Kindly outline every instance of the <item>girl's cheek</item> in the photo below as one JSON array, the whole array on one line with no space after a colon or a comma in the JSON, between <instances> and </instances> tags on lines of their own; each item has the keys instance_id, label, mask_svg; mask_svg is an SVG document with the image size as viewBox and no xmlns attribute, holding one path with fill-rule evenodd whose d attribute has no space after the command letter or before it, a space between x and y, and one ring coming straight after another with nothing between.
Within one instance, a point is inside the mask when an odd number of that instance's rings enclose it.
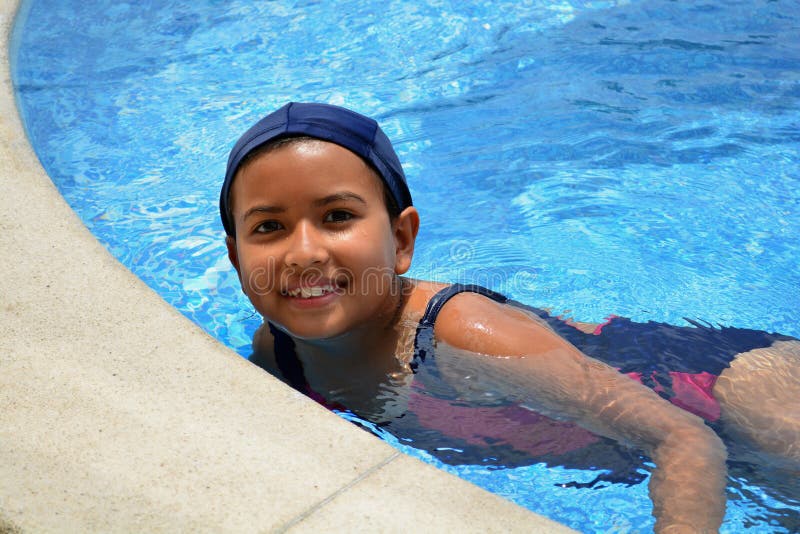
<instances>
[{"instance_id":1,"label":"girl's cheek","mask_svg":"<svg viewBox=\"0 0 800 534\"><path fill-rule=\"evenodd\" d=\"M251 298L254 296L261 296L275 289L279 289L276 271L277 261L275 256L271 255L265 255L263 251L250 249L241 257L241 268L242 284L245 291Z\"/></svg>"},{"instance_id":2,"label":"girl's cheek","mask_svg":"<svg viewBox=\"0 0 800 534\"><path fill-rule=\"evenodd\" d=\"M275 277L268 267L263 266L256 266L243 273L243 278L242 283L246 288L246 293L252 298L255 296L262 296L274 290L276 283Z\"/></svg>"}]
</instances>

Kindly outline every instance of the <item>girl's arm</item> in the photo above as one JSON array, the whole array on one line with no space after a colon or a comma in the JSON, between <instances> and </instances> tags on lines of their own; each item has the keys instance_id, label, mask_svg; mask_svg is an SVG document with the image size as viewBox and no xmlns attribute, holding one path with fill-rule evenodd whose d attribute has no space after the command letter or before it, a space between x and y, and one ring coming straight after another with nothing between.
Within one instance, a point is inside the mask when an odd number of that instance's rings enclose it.
<instances>
[{"instance_id":1,"label":"girl's arm","mask_svg":"<svg viewBox=\"0 0 800 534\"><path fill-rule=\"evenodd\" d=\"M591 431L644 450L656 464L649 487L658 532L717 532L725 512L725 448L718 436L697 417L667 402L650 389L623 375L610 366L586 356L547 327L522 311L475 294L464 293L456 296L444 307L437 320L435 328L436 339L466 352L470 367L485 375L493 383L504 382L502 387L523 393L525 403L543 414L572 421Z\"/></svg>"}]
</instances>

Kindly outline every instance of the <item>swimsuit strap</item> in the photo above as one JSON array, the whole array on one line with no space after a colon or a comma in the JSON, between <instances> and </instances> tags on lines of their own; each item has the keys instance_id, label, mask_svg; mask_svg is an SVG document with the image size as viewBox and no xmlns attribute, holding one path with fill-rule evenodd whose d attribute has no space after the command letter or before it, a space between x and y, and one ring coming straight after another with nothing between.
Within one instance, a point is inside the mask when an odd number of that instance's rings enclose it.
<instances>
[{"instance_id":1,"label":"swimsuit strap","mask_svg":"<svg viewBox=\"0 0 800 534\"><path fill-rule=\"evenodd\" d=\"M308 387L308 382L305 376L302 364L296 354L294 341L288 334L277 328L270 322L268 322L270 332L273 336L274 344L274 353L277 366L283 376L289 383L294 388L300 391L305 391Z\"/></svg>"},{"instance_id":2,"label":"swimsuit strap","mask_svg":"<svg viewBox=\"0 0 800 534\"><path fill-rule=\"evenodd\" d=\"M413 372L417 372L420 362L424 362L428 352L428 347L433 347L433 329L436 320L443 307L451 298L460 293L471 292L487 297L497 302L504 303L508 300L504 295L481 286L472 284L453 284L436 293L429 301L425 312L417 328L414 343L414 354L410 366Z\"/></svg>"},{"instance_id":3,"label":"swimsuit strap","mask_svg":"<svg viewBox=\"0 0 800 534\"><path fill-rule=\"evenodd\" d=\"M416 330L414 342L414 353L410 366L413 372L417 372L420 362L424 362L433 343L433 329L436 320L443 307L451 298L460 293L467 292L476 293L501 303L507 302L508 298L501 294L481 286L470 284L453 284L437 292L430 300L427 305L426 310ZM273 337L275 359L278 369L291 386L300 391L307 391L309 387L302 364L296 354L294 341L289 335L268 322L269 330Z\"/></svg>"}]
</instances>

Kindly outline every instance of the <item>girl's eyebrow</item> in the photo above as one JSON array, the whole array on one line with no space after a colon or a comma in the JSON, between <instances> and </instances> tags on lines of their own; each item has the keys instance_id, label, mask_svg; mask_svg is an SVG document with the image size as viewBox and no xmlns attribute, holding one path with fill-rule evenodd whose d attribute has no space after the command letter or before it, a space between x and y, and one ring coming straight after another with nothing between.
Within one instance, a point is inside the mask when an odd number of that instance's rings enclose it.
<instances>
[{"instance_id":1,"label":"girl's eyebrow","mask_svg":"<svg viewBox=\"0 0 800 534\"><path fill-rule=\"evenodd\" d=\"M367 203L362 196L355 193L347 191L343 191L326 196L313 202L313 206L320 207L339 201L356 201L366 205ZM287 212L287 208L279 206L265 205L259 205L249 209L242 215L242 220L245 220L252 215L257 214L275 214Z\"/></svg>"},{"instance_id":2,"label":"girl's eyebrow","mask_svg":"<svg viewBox=\"0 0 800 534\"><path fill-rule=\"evenodd\" d=\"M246 220L250 216L259 213L282 213L286 211L286 208L277 206L262 205L260 206L255 206L247 210L242 216L242 220Z\"/></svg>"},{"instance_id":3,"label":"girl's eyebrow","mask_svg":"<svg viewBox=\"0 0 800 534\"><path fill-rule=\"evenodd\" d=\"M362 197L355 193L348 191L341 191L327 196L313 202L313 204L318 207L333 203L339 201L344 201L353 200L361 203L366 205L367 203Z\"/></svg>"}]
</instances>

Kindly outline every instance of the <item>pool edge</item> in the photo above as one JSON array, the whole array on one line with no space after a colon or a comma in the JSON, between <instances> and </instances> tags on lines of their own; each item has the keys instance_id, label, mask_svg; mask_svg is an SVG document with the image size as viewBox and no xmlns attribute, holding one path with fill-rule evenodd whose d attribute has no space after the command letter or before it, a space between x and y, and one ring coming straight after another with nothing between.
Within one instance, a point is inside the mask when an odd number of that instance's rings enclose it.
<instances>
[{"instance_id":1,"label":"pool edge","mask_svg":"<svg viewBox=\"0 0 800 534\"><path fill-rule=\"evenodd\" d=\"M316 519L335 530L404 529L414 518L397 512L432 505L436 516L426 515L424 530L563 532L567 529L448 474L397 453L392 448L294 393L209 337L163 301L103 249L64 202L36 158L22 128L10 80L9 39L19 0L0 1L1 47L0 127L3 195L0 199L0 246L5 260L0 269L0 476L0 531L169 531L312 530ZM359 515L344 514L345 510L369 510Z\"/></svg>"}]
</instances>

